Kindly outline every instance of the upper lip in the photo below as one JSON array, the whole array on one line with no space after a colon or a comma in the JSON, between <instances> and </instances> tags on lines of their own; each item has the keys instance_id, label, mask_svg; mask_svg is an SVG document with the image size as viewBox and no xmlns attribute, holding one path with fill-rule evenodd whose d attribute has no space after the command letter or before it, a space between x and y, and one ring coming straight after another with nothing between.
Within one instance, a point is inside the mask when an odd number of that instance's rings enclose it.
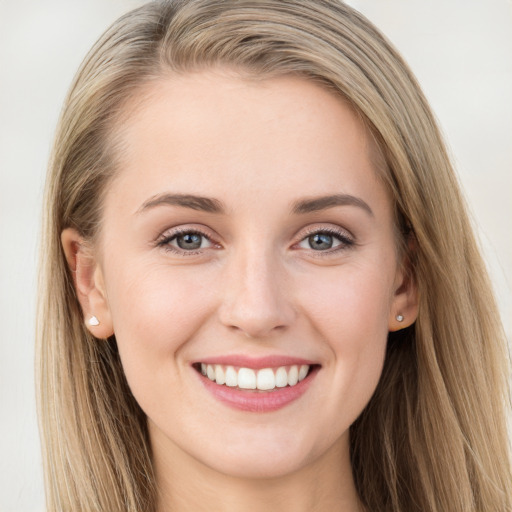
<instances>
[{"instance_id":1,"label":"upper lip","mask_svg":"<svg viewBox=\"0 0 512 512\"><path fill-rule=\"evenodd\" d=\"M229 355L209 357L194 362L194 364L201 363L214 365L215 364L256 369L298 365L310 365L317 364L315 362L301 358L281 355L271 355L260 357L251 357L241 354L232 354L234 355Z\"/></svg>"}]
</instances>

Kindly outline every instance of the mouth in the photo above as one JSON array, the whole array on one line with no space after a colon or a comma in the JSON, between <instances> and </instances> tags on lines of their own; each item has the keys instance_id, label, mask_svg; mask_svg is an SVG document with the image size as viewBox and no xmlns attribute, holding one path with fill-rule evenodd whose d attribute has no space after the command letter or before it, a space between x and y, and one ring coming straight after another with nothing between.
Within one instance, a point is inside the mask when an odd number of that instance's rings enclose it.
<instances>
[{"instance_id":1,"label":"mouth","mask_svg":"<svg viewBox=\"0 0 512 512\"><path fill-rule=\"evenodd\" d=\"M241 390L246 390L271 391L282 388L295 386L307 377L316 365L303 364L301 365L291 365L256 369L245 367L238 367L230 365L199 363L193 365L194 369L210 380L218 385Z\"/></svg>"},{"instance_id":2,"label":"mouth","mask_svg":"<svg viewBox=\"0 0 512 512\"><path fill-rule=\"evenodd\" d=\"M305 394L321 367L319 364L306 364L306 361L294 361L298 364L290 364L290 361L282 361L277 364L267 364L275 361L252 363L238 366L233 360L231 365L221 361L196 362L192 366L204 386L215 399L232 408L248 412L270 412L281 408L297 400Z\"/></svg>"}]
</instances>

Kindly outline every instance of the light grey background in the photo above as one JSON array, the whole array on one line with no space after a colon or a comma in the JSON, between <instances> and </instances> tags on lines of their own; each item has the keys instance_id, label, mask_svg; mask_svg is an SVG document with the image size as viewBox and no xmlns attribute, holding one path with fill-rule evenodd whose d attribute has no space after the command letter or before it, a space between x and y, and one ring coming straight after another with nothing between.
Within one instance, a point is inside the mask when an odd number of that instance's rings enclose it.
<instances>
[{"instance_id":1,"label":"light grey background","mask_svg":"<svg viewBox=\"0 0 512 512\"><path fill-rule=\"evenodd\" d=\"M119 15L144 2L137 0L0 0L0 416L0 512L34 512L43 510L42 478L34 400L33 360L36 259L43 180L53 132L65 93L75 71L86 52L103 30ZM474 218L495 287L503 320L510 340L512 336L512 1L507 0L350 0L351 4L373 20L400 50L418 77L444 131Z\"/></svg>"}]
</instances>

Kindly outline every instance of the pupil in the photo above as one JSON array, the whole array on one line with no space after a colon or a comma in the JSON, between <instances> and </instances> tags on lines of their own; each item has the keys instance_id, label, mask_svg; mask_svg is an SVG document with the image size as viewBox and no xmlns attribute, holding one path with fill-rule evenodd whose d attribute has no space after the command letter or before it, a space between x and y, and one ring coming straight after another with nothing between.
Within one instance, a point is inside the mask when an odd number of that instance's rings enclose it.
<instances>
[{"instance_id":1,"label":"pupil","mask_svg":"<svg viewBox=\"0 0 512 512\"><path fill-rule=\"evenodd\" d=\"M181 235L177 237L177 243L180 248L186 250L197 249L201 247L202 236L198 234L191 233L187 234Z\"/></svg>"},{"instance_id":2,"label":"pupil","mask_svg":"<svg viewBox=\"0 0 512 512\"><path fill-rule=\"evenodd\" d=\"M318 233L309 237L309 243L313 250L322 250L331 248L333 244L333 236L323 233Z\"/></svg>"}]
</instances>

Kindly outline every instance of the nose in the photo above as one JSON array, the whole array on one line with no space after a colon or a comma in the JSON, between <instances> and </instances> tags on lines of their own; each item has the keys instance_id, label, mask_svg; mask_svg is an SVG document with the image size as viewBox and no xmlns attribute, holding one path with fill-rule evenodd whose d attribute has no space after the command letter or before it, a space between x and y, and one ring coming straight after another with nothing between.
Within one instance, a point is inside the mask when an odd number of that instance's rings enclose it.
<instances>
[{"instance_id":1,"label":"nose","mask_svg":"<svg viewBox=\"0 0 512 512\"><path fill-rule=\"evenodd\" d=\"M282 331L291 325L296 315L292 302L291 291L287 283L287 277L283 266L279 264L278 259L270 250L265 254L261 251L255 250L246 252L233 259L226 269L222 295L223 299L219 309L220 322L232 330L239 331L248 337L256 339L268 337L278 331Z\"/></svg>"}]
</instances>

